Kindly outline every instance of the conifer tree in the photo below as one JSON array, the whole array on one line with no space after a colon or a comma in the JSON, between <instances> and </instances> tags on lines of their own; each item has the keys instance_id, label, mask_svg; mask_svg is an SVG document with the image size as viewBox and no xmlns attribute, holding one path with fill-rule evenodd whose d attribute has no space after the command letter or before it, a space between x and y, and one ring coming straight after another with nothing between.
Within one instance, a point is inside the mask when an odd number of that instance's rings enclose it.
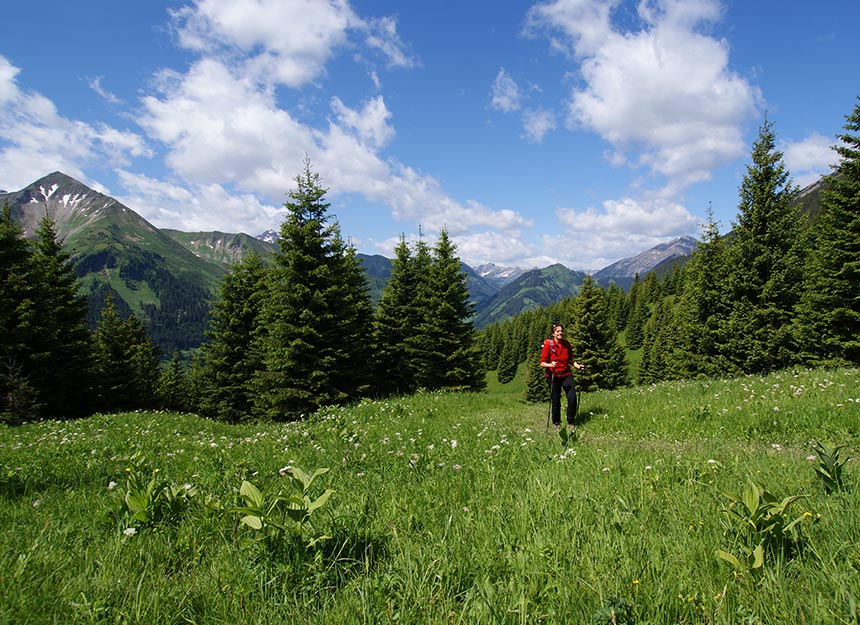
<instances>
[{"instance_id":1,"label":"conifer tree","mask_svg":"<svg viewBox=\"0 0 860 625\"><path fill-rule=\"evenodd\" d=\"M30 324L36 313L34 309L34 287L31 272L31 251L24 237L20 225L11 219L11 211L7 201L0 217L0 329L0 422L15 423L38 418L42 409L36 389L31 382L28 364L28 344L32 336Z\"/></svg>"},{"instance_id":2,"label":"conifer tree","mask_svg":"<svg viewBox=\"0 0 860 625\"><path fill-rule=\"evenodd\" d=\"M341 403L359 391L349 368L356 366L355 355L348 343L363 345L370 332L369 317L362 312L356 317L339 302L344 301L368 311L361 299L368 298L365 284L356 284L354 261L347 253L336 222L328 216L329 203L325 201L326 189L321 186L319 174L312 172L310 162L306 157L303 172L296 177L297 189L290 191L286 206L288 214L280 230L280 253L275 254L271 271L270 291L261 311L261 332L256 338L263 366L254 379L255 413L274 420L292 420L312 412L321 406Z\"/></svg>"},{"instance_id":3,"label":"conifer tree","mask_svg":"<svg viewBox=\"0 0 860 625\"><path fill-rule=\"evenodd\" d=\"M234 264L224 278L210 309L210 324L206 334L208 339L201 347L201 364L198 380L200 387L198 391L201 414L229 422L236 422L249 417L252 411L252 381L262 368L260 354L255 341L263 303L267 293L267 269L258 255L251 254Z\"/></svg>"},{"instance_id":4,"label":"conifer tree","mask_svg":"<svg viewBox=\"0 0 860 625\"><path fill-rule=\"evenodd\" d=\"M157 352L137 316L131 315L125 320L121 320L109 295L101 312L101 318L96 329L94 340L94 360L96 376L97 403L100 410L108 412L153 408L155 403L154 395L158 372Z\"/></svg>"},{"instance_id":5,"label":"conifer tree","mask_svg":"<svg viewBox=\"0 0 860 625\"><path fill-rule=\"evenodd\" d=\"M728 273L726 245L709 205L707 212L707 221L703 227L703 237L685 265L673 316L675 326L674 335L676 340L675 347L670 354L670 366L682 378L730 376L740 371L721 355L723 342L723 323L729 312L729 299L727 293L727 279Z\"/></svg>"},{"instance_id":6,"label":"conifer tree","mask_svg":"<svg viewBox=\"0 0 860 625\"><path fill-rule=\"evenodd\" d=\"M500 384L506 384L514 380L518 366L516 340L512 335L505 343L497 368L497 379Z\"/></svg>"},{"instance_id":7,"label":"conifer tree","mask_svg":"<svg viewBox=\"0 0 860 625\"><path fill-rule=\"evenodd\" d=\"M412 332L405 338L405 346L415 378L416 388L435 389L432 373L431 362L426 355L435 324L434 317L434 308L437 296L431 283L432 257L430 249L426 242L420 237L414 245L413 253L410 265L415 281L413 296L414 318Z\"/></svg>"},{"instance_id":8,"label":"conifer tree","mask_svg":"<svg viewBox=\"0 0 860 625\"><path fill-rule=\"evenodd\" d=\"M462 270L460 261L456 254L456 247L450 239L447 230L443 228L433 251L425 293L427 297L421 329L422 337L425 341L423 358L426 364L424 371L424 386L431 389L460 388L471 390L481 390L485 385L485 373L481 365L481 358L477 346L474 329L470 321L474 306L470 301L465 274Z\"/></svg>"},{"instance_id":9,"label":"conifer tree","mask_svg":"<svg viewBox=\"0 0 860 625\"><path fill-rule=\"evenodd\" d=\"M619 388L628 384L628 367L625 351L618 339L618 334L609 316L608 305L604 291L599 288L591 276L587 276L582 285L579 294L573 301L573 322L567 337L572 346L575 360L585 365L585 370L578 374L579 388L584 391Z\"/></svg>"},{"instance_id":10,"label":"conifer tree","mask_svg":"<svg viewBox=\"0 0 860 625\"><path fill-rule=\"evenodd\" d=\"M546 378L546 369L540 366L540 361L541 351L536 349L527 360L525 397L526 401L533 403L543 403L549 401L549 388Z\"/></svg>"},{"instance_id":11,"label":"conifer tree","mask_svg":"<svg viewBox=\"0 0 860 625\"><path fill-rule=\"evenodd\" d=\"M641 349L644 339L644 327L648 317L647 298L641 281L638 274L636 274L632 285L628 294L628 316L626 328L626 344L628 349L633 350Z\"/></svg>"},{"instance_id":12,"label":"conifer tree","mask_svg":"<svg viewBox=\"0 0 860 625\"><path fill-rule=\"evenodd\" d=\"M843 133L836 137L841 141L833 148L841 158L829 179L831 187L823 193L821 214L813 227L813 250L809 264L809 274L805 284L798 314L798 329L799 347L803 361L812 364L860 364L860 104L855 104L853 112L847 115Z\"/></svg>"},{"instance_id":13,"label":"conifer tree","mask_svg":"<svg viewBox=\"0 0 860 625\"><path fill-rule=\"evenodd\" d=\"M38 312L34 319L35 331L29 345L32 383L38 390L46 417L83 417L90 409L92 358L92 336L87 324L86 302L78 293L77 278L69 255L57 240L53 222L46 214L37 225L33 264L33 274L35 286L35 308Z\"/></svg>"},{"instance_id":14,"label":"conifer tree","mask_svg":"<svg viewBox=\"0 0 860 625\"><path fill-rule=\"evenodd\" d=\"M776 148L776 138L772 123L766 119L753 146L751 162L741 183L738 221L734 229L734 240L728 251L730 271L728 285L732 305L728 318L728 337L723 346L723 355L741 370L748 373L764 372L788 366L794 362L796 350L792 338L793 313L799 297L802 280L802 254L800 222L792 203L797 191L783 162L782 155Z\"/></svg>"},{"instance_id":15,"label":"conifer tree","mask_svg":"<svg viewBox=\"0 0 860 625\"><path fill-rule=\"evenodd\" d=\"M379 390L380 394L409 394L416 389L415 367L419 354L413 353L410 338L417 330L420 323L415 295L418 280L412 266L411 251L402 235L392 260L391 275L384 289L374 317L373 328L374 351L377 358L375 374L380 386Z\"/></svg>"},{"instance_id":16,"label":"conifer tree","mask_svg":"<svg viewBox=\"0 0 860 625\"><path fill-rule=\"evenodd\" d=\"M170 362L160 372L156 389L159 408L166 410L180 412L192 411L194 407L190 399L190 390L188 377L183 369L179 352L174 352Z\"/></svg>"}]
</instances>

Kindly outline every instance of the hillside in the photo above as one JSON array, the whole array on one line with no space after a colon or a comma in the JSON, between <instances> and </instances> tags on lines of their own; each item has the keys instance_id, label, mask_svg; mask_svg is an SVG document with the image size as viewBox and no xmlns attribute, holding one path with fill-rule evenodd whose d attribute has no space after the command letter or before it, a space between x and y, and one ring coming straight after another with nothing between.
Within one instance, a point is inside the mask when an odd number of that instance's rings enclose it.
<instances>
[{"instance_id":1,"label":"hillside","mask_svg":"<svg viewBox=\"0 0 860 625\"><path fill-rule=\"evenodd\" d=\"M514 280L508 283L482 305L477 313L473 322L478 329L497 321L514 316L522 312L546 306L577 294L586 274L582 272L572 271L559 263L543 269L535 269L524 273Z\"/></svg>"},{"instance_id":2,"label":"hillside","mask_svg":"<svg viewBox=\"0 0 860 625\"><path fill-rule=\"evenodd\" d=\"M26 233L31 234L39 219L47 213L56 223L57 235L71 254L90 308L90 322L94 325L107 294L112 294L119 310L139 315L164 356L200 345L208 318L208 303L230 265L252 251L264 257L277 249L274 231L267 232L268 240L241 233L203 232L188 233L170 229L158 229L125 205L57 171L16 192L0 193L0 203L9 202L13 218L21 223ZM462 263L475 313L473 321L478 328L576 294L585 274L559 265L527 271L488 264L474 269ZM613 282L626 289L636 274L643 276L650 271L669 271L674 264L683 263L697 245L693 237L681 237L607 266L592 275L602 286ZM376 304L391 273L391 260L379 255L357 254L367 275L371 300ZM797 200L798 210L814 219L820 207L820 192L828 186L826 178L801 190Z\"/></svg>"},{"instance_id":3,"label":"hillside","mask_svg":"<svg viewBox=\"0 0 860 625\"><path fill-rule=\"evenodd\" d=\"M8 201L13 219L22 224L25 235L31 235L38 221L46 214L54 220L58 238L70 254L90 311L89 322L94 326L109 293L120 313L133 312L141 318L154 342L164 355L199 345L208 322L208 301L225 272L224 268L197 256L115 199L97 192L62 173L55 172L37 181L20 191L0 195L0 204Z\"/></svg>"}]
</instances>

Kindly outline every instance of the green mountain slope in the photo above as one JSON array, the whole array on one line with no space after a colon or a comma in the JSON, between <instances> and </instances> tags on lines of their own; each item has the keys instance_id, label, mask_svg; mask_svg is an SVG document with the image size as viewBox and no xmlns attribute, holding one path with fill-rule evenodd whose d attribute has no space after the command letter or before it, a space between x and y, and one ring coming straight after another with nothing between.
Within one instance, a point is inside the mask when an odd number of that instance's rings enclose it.
<instances>
[{"instance_id":1,"label":"green mountain slope","mask_svg":"<svg viewBox=\"0 0 860 625\"><path fill-rule=\"evenodd\" d=\"M571 297L577 294L586 274L582 272L572 271L559 263L545 268L528 271L506 285L497 293L480 306L474 320L474 325L478 328L482 328L494 322L515 316L522 312L555 303L567 297Z\"/></svg>"},{"instance_id":2,"label":"green mountain slope","mask_svg":"<svg viewBox=\"0 0 860 625\"><path fill-rule=\"evenodd\" d=\"M54 221L58 238L71 255L89 306L91 325L97 322L106 297L110 294L120 313L132 312L140 317L157 347L167 356L174 351L196 347L201 341L208 322L208 302L225 272L224 267L197 256L115 199L95 191L66 175L55 172L14 193L0 194L0 205L8 201L13 219L22 224L25 234L31 236L38 221L46 214Z\"/></svg>"}]
</instances>

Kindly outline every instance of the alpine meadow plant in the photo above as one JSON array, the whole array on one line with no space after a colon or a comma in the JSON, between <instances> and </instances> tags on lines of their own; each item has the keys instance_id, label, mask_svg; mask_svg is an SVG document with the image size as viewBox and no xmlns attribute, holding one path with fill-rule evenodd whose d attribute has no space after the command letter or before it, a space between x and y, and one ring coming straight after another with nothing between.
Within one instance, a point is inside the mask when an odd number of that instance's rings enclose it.
<instances>
[{"instance_id":1,"label":"alpine meadow plant","mask_svg":"<svg viewBox=\"0 0 860 625\"><path fill-rule=\"evenodd\" d=\"M805 513L791 520L788 510L790 505L804 496L798 495L781 498L768 491L759 483L750 479L742 495L731 493L723 493L731 501L724 511L731 525L736 531L741 552L741 558L725 550L718 550L719 557L733 565L736 569L745 572L762 572L767 557L779 560L784 556L792 556L799 542L799 531L794 529L810 515Z\"/></svg>"},{"instance_id":2,"label":"alpine meadow plant","mask_svg":"<svg viewBox=\"0 0 860 625\"><path fill-rule=\"evenodd\" d=\"M813 448L817 455L818 465L813 467L814 470L823 482L826 493L830 494L837 491L840 491L846 488L845 480L843 474L844 466L849 457L840 457L840 452L848 446L844 444L833 447L819 441L814 444Z\"/></svg>"},{"instance_id":3,"label":"alpine meadow plant","mask_svg":"<svg viewBox=\"0 0 860 625\"><path fill-rule=\"evenodd\" d=\"M309 495L312 484L316 478L328 472L329 468L319 468L309 475L299 467L293 466L285 469L283 474L289 477L289 485L286 491L279 489L272 494L265 494L257 487L246 480L242 483L239 494L245 505L230 510L234 513L241 515L241 523L259 533L257 539L264 541L269 549L274 551L285 547L290 540L301 541L307 529L311 527L310 522L312 515L325 504L334 491L328 488L319 496L313 499ZM310 548L329 537L320 533L309 538L304 546Z\"/></svg>"}]
</instances>

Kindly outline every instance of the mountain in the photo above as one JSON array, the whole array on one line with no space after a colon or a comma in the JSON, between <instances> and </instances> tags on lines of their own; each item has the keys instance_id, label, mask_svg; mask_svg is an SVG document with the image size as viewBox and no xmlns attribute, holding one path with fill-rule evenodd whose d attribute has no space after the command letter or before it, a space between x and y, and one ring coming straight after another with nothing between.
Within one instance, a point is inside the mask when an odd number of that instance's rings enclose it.
<instances>
[{"instance_id":1,"label":"mountain","mask_svg":"<svg viewBox=\"0 0 860 625\"><path fill-rule=\"evenodd\" d=\"M604 268L592 275L598 283L605 286L612 282L626 290L630 287L637 274L642 278L649 272L656 270L662 266L670 265L674 261L684 260L691 255L697 246L697 241L692 237L686 235L668 242L660 244L650 249L631 257L622 259Z\"/></svg>"},{"instance_id":2,"label":"mountain","mask_svg":"<svg viewBox=\"0 0 860 625\"><path fill-rule=\"evenodd\" d=\"M515 279L522 275L526 271L518 267L507 267L495 265L494 263L485 263L474 268L475 272L486 281L499 287L500 288Z\"/></svg>"},{"instance_id":3,"label":"mountain","mask_svg":"<svg viewBox=\"0 0 860 625\"><path fill-rule=\"evenodd\" d=\"M235 234L216 232L198 232L188 233L181 231L162 228L162 232L199 257L213 263L227 267L239 261L244 256L250 253L255 253L264 258L278 250L278 245L243 233Z\"/></svg>"},{"instance_id":4,"label":"mountain","mask_svg":"<svg viewBox=\"0 0 860 625\"><path fill-rule=\"evenodd\" d=\"M71 256L83 293L88 303L90 325L94 326L109 293L120 314L135 313L143 322L156 346L166 355L199 345L208 322L208 301L225 273L224 267L199 257L115 199L95 191L65 174L54 172L17 192L0 194L0 206L8 201L13 219L22 224L25 235L31 236L40 219L47 214L54 222L57 236Z\"/></svg>"},{"instance_id":5,"label":"mountain","mask_svg":"<svg viewBox=\"0 0 860 625\"><path fill-rule=\"evenodd\" d=\"M565 298L574 296L578 293L586 274L578 271L572 271L559 263L546 268L527 271L504 286L493 296L479 306L473 321L476 328L482 328L494 322L512 317L522 312L553 304Z\"/></svg>"},{"instance_id":6,"label":"mountain","mask_svg":"<svg viewBox=\"0 0 860 625\"><path fill-rule=\"evenodd\" d=\"M31 236L39 219L47 213L55 222L58 237L70 253L90 308L90 322L94 324L109 292L120 312L135 312L141 319L166 358L174 351L194 348L201 342L208 323L208 304L230 265L252 251L264 257L277 250L278 233L272 229L256 237L241 233L203 232L189 233L168 229L159 230L125 205L57 171L16 192L0 192L0 205L8 201L14 219L22 224L25 233ZM525 271L516 267L502 267L489 263L474 269L462 263L471 300L475 305L474 325L479 328L536 307L549 305L576 294L586 274L558 265ZM697 244L693 237L682 237L607 266L593 275L603 285L611 281L626 289L637 273L641 276L686 260ZM378 255L357 254L367 276L372 301L376 304L391 273L391 259ZM798 201L810 212L815 212L822 183L805 188Z\"/></svg>"}]
</instances>

